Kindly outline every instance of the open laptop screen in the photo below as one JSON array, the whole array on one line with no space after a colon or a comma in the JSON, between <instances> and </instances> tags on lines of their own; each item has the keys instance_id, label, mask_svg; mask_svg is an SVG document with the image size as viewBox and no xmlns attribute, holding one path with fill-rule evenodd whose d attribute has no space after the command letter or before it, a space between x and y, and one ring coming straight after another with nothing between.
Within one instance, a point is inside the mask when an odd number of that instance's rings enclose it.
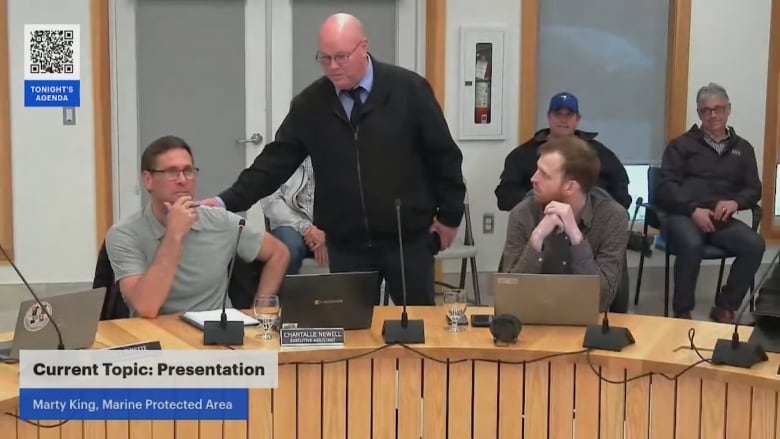
<instances>
[{"instance_id":1,"label":"open laptop screen","mask_svg":"<svg viewBox=\"0 0 780 439\"><path fill-rule=\"evenodd\" d=\"M351 272L347 273L287 275L280 291L282 327L364 329L370 328L373 315L373 309L379 296L380 278L378 272Z\"/></svg>"}]
</instances>

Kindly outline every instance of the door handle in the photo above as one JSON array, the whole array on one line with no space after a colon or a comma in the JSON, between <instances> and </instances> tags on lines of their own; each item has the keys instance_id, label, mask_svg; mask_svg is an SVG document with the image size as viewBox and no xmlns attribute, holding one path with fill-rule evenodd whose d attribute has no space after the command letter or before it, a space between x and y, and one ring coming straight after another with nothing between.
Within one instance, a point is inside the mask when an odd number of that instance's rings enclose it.
<instances>
[{"instance_id":1,"label":"door handle","mask_svg":"<svg viewBox=\"0 0 780 439\"><path fill-rule=\"evenodd\" d=\"M263 136L261 134L257 133L253 133L251 137L247 139L241 139L236 141L237 144L243 144L252 143L256 145L257 145L261 144L263 140Z\"/></svg>"}]
</instances>

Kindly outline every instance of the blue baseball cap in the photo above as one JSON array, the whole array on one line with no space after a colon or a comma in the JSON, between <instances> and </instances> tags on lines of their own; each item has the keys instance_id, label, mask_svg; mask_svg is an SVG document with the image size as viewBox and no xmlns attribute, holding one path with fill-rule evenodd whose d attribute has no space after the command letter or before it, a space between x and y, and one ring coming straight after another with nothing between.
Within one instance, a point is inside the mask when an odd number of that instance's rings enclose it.
<instances>
[{"instance_id":1,"label":"blue baseball cap","mask_svg":"<svg viewBox=\"0 0 780 439\"><path fill-rule=\"evenodd\" d=\"M557 94L556 94L551 98L548 113L552 113L562 109L567 109L573 113L579 114L578 103L577 97L570 93L566 92L562 92Z\"/></svg>"}]
</instances>

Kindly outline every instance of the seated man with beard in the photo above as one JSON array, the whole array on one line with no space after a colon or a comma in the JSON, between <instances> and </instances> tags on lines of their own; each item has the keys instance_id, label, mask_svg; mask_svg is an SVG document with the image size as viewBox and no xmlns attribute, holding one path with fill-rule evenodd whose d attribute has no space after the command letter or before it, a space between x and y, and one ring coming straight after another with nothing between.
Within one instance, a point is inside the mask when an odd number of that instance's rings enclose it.
<instances>
[{"instance_id":1,"label":"seated man with beard","mask_svg":"<svg viewBox=\"0 0 780 439\"><path fill-rule=\"evenodd\" d=\"M582 140L575 137L566 137L551 140L540 147L536 171L531 180L533 187L533 196L527 197L511 210L503 256L503 271L511 273L562 273L599 275L601 279L601 311L608 309L616 293L624 263L628 237L626 230L628 219L627 211L604 190L595 186L599 175L600 163L596 152Z\"/></svg>"}]
</instances>

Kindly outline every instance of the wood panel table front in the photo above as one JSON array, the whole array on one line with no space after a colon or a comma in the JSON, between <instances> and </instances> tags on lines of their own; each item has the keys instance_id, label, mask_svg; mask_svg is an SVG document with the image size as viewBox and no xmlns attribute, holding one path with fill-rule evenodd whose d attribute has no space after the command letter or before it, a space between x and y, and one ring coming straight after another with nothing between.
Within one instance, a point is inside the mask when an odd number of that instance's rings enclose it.
<instances>
[{"instance_id":1,"label":"wood panel table front","mask_svg":"<svg viewBox=\"0 0 780 439\"><path fill-rule=\"evenodd\" d=\"M731 338L732 325L635 315L611 315L610 324L630 328L637 342L620 352L582 351L584 327L525 326L517 343L508 347L495 346L487 328L468 327L460 333L445 332L445 313L441 307L410 307L410 318L425 319L426 344L409 347L384 345L380 330L385 318L398 318L400 308L377 306L371 330L347 332L345 347L311 350L280 350L277 389L250 389L248 421L69 421L57 428L46 428L15 419L18 401L18 366L0 364L0 438L205 438L403 438L724 438L780 439L776 418L780 417L778 369L780 355L770 354L770 359L747 370L701 363L697 354L689 348L688 329L695 329L695 343L704 357L709 357L717 338ZM165 349L214 349L228 348L202 345L202 332L173 316L151 319L129 319L100 322L95 349L142 341L159 340ZM257 328L247 328L245 345L234 349L278 349L278 339L265 343L256 338ZM492 313L492 309L472 307L468 313ZM741 338L746 341L752 329L741 327ZM57 421L40 421L45 426Z\"/></svg>"}]
</instances>

